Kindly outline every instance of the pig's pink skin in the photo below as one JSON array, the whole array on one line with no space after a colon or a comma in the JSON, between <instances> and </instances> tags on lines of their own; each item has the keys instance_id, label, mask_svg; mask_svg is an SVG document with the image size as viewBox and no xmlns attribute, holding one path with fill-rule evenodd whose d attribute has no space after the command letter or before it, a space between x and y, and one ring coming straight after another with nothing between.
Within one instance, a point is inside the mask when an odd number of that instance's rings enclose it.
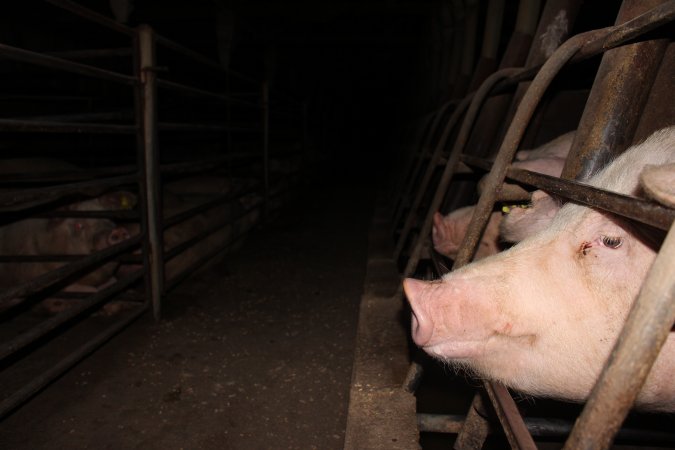
<instances>
[{"instance_id":1,"label":"pig's pink skin","mask_svg":"<svg viewBox=\"0 0 675 450\"><path fill-rule=\"evenodd\" d=\"M413 339L429 353L444 360L464 366L485 378L496 380L527 394L582 401L587 397L615 341L655 255L654 251L632 236L608 216L592 209L570 203L561 208L549 227L506 251L464 267L433 283L407 279L404 286L413 311ZM675 128L668 128L654 134L642 144L631 149L590 180L591 185L633 195L637 190L638 173L645 164L663 164L675 161ZM671 332L636 402L638 408L661 411L675 411L675 384L672 377L675 372L675 336Z\"/></svg>"},{"instance_id":2,"label":"pig's pink skin","mask_svg":"<svg viewBox=\"0 0 675 450\"><path fill-rule=\"evenodd\" d=\"M446 256L452 259L456 258L460 246L467 231L475 206L467 206L454 211L444 217L439 212L435 213L433 218L432 239L434 248L437 252ZM498 234L501 217L501 213L492 213L485 232L476 251L475 259L478 260L496 253L500 251Z\"/></svg>"},{"instance_id":3,"label":"pig's pink skin","mask_svg":"<svg viewBox=\"0 0 675 450\"><path fill-rule=\"evenodd\" d=\"M11 223L0 227L0 254L38 255L49 254L76 254L86 255L119 243L130 237L126 228L116 226L113 222L105 219L67 218L58 218L50 219L34 218ZM0 272L0 287L9 287L29 280L61 266L63 263L3 263ZM135 199L132 193L118 192L70 205L66 208L71 210L92 211L120 208L120 199L125 198L124 203L133 206ZM101 266L77 281L70 289L84 291L104 284L111 278L117 266L114 261Z\"/></svg>"},{"instance_id":4,"label":"pig's pink skin","mask_svg":"<svg viewBox=\"0 0 675 450\"><path fill-rule=\"evenodd\" d=\"M517 243L535 234L549 226L552 220L560 208L560 204L558 202L543 191L538 190L532 193L531 202L531 206L527 208L511 207L509 213L504 215L499 226L499 235L504 242Z\"/></svg>"}]
</instances>

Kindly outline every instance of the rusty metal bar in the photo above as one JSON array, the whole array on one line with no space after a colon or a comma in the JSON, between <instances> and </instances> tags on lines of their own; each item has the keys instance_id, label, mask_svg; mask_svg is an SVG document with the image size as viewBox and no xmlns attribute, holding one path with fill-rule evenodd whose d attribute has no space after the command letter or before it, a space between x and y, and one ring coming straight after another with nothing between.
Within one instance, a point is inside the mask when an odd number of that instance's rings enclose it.
<instances>
[{"instance_id":1,"label":"rusty metal bar","mask_svg":"<svg viewBox=\"0 0 675 450\"><path fill-rule=\"evenodd\" d=\"M4 343L0 347L0 361L23 349L55 330L62 325L71 321L85 312L103 304L111 296L125 289L138 280L142 278L144 272L138 271L119 279L115 284L114 284L94 294L86 300L44 321L16 337Z\"/></svg>"},{"instance_id":2,"label":"rusty metal bar","mask_svg":"<svg viewBox=\"0 0 675 450\"><path fill-rule=\"evenodd\" d=\"M55 365L42 373L20 389L16 391L10 396L0 402L0 419L3 419L36 394L49 384L105 343L142 315L147 309L147 305L140 305L137 311L122 319L91 339L60 361Z\"/></svg>"},{"instance_id":3,"label":"rusty metal bar","mask_svg":"<svg viewBox=\"0 0 675 450\"><path fill-rule=\"evenodd\" d=\"M46 204L67 195L83 194L89 196L99 195L103 191L113 187L132 183L136 181L136 176L128 175L99 180L95 180L65 184L61 185L42 188L34 188L18 191L4 192L0 192L0 211L15 211L35 206Z\"/></svg>"},{"instance_id":4,"label":"rusty metal bar","mask_svg":"<svg viewBox=\"0 0 675 450\"><path fill-rule=\"evenodd\" d=\"M163 251L163 244L159 159L159 148L157 140L157 86L154 32L149 26L143 25L138 28L139 70L141 81L141 96L142 124L145 188L148 251L150 275L150 292L153 308L153 315L156 321L160 320L164 278Z\"/></svg>"},{"instance_id":5,"label":"rusty metal bar","mask_svg":"<svg viewBox=\"0 0 675 450\"><path fill-rule=\"evenodd\" d=\"M495 84L501 80L510 76L519 71L518 69L509 68L500 70L489 76L474 95L467 96L467 101L471 101L453 148L449 155L444 169L420 231L420 236L429 236L431 229L433 214L439 209L453 175L459 162L459 158L467 141L475 119L483 102ZM414 246L403 273L403 277L408 277L413 273L420 259L423 248L423 239L419 238Z\"/></svg>"},{"instance_id":6,"label":"rusty metal bar","mask_svg":"<svg viewBox=\"0 0 675 450\"><path fill-rule=\"evenodd\" d=\"M612 351L568 440L565 445L564 449L602 449L609 448L617 431L631 408L675 322L675 274L673 270L673 261L675 261L675 227L672 226L640 290L638 297L627 318L626 322Z\"/></svg>"},{"instance_id":7,"label":"rusty metal bar","mask_svg":"<svg viewBox=\"0 0 675 450\"><path fill-rule=\"evenodd\" d=\"M427 162L430 164L433 162L433 158L441 145L437 143L429 156L427 152L429 148L432 144L442 121L451 106L457 106L456 110L461 108L462 112L467 106L466 102L458 106L455 101L444 103L438 111L434 115L424 135L418 150L417 160L412 171L409 171L408 177L405 181L404 189L396 195L401 198L393 216L394 218L392 222L395 228L400 221L402 216L406 209L409 198L416 187L415 184L420 172L424 166L424 162L427 156L432 160ZM447 134L451 131L455 122L459 119L451 117L445 126L438 142L443 141L447 141Z\"/></svg>"},{"instance_id":8,"label":"rusty metal bar","mask_svg":"<svg viewBox=\"0 0 675 450\"><path fill-rule=\"evenodd\" d=\"M135 30L101 14L87 8L86 8L75 2L70 0L45 0L46 2L80 16L85 19L98 24L115 31L126 35L132 37L135 35Z\"/></svg>"},{"instance_id":9,"label":"rusty metal bar","mask_svg":"<svg viewBox=\"0 0 675 450\"><path fill-rule=\"evenodd\" d=\"M410 207L396 245L394 252L394 259L398 259L406 245L409 235L418 218L419 210L428 186L439 163L443 157L444 151L451 133L454 128L465 112L469 108L474 98L473 94L469 94L461 101L453 111L450 117L446 123L442 133L434 149L426 170L422 179L416 187L416 194ZM415 261L415 265L419 261Z\"/></svg>"},{"instance_id":10,"label":"rusty metal bar","mask_svg":"<svg viewBox=\"0 0 675 450\"><path fill-rule=\"evenodd\" d=\"M506 387L499 383L492 382L490 383L485 383L485 387L508 441L512 449L529 449L536 450L536 446L520 413L514 401Z\"/></svg>"},{"instance_id":11,"label":"rusty metal bar","mask_svg":"<svg viewBox=\"0 0 675 450\"><path fill-rule=\"evenodd\" d=\"M33 133L37 132L52 133L80 133L119 134L132 134L136 132L136 127L132 125L103 124L93 123L78 123L56 122L10 119L0 119L0 131L19 132L29 132Z\"/></svg>"},{"instance_id":12,"label":"rusty metal bar","mask_svg":"<svg viewBox=\"0 0 675 450\"><path fill-rule=\"evenodd\" d=\"M141 242L141 236L135 236L125 241L105 249L92 254L80 260L53 270L46 273L34 279L29 281L4 290L0 292L0 301L27 296L37 292L53 284L77 273L81 272L97 263L102 263L112 258L117 255L129 250Z\"/></svg>"},{"instance_id":13,"label":"rusty metal bar","mask_svg":"<svg viewBox=\"0 0 675 450\"><path fill-rule=\"evenodd\" d=\"M547 418L524 418L525 424L529 433L533 436L541 438L566 438L573 428L574 423L567 420ZM450 415L417 413L417 421L420 432L425 432L457 434L466 420L463 415ZM629 428L621 428L617 434L617 441L638 442L642 444L663 445L675 445L675 434L667 432ZM496 430L491 426L488 431L492 435Z\"/></svg>"},{"instance_id":14,"label":"rusty metal bar","mask_svg":"<svg viewBox=\"0 0 675 450\"><path fill-rule=\"evenodd\" d=\"M19 61L26 63L64 71L106 80L133 86L137 84L138 80L134 77L84 64L74 62L64 59L26 50L0 43L0 55Z\"/></svg>"},{"instance_id":15,"label":"rusty metal bar","mask_svg":"<svg viewBox=\"0 0 675 450\"><path fill-rule=\"evenodd\" d=\"M509 167L506 172L507 177L516 181L537 187L537 188L591 207L598 208L650 225L663 230L669 230L675 218L675 211L650 201L605 190L576 181L558 178L517 168ZM469 164L489 169L491 165L490 161L463 155L462 159Z\"/></svg>"},{"instance_id":16,"label":"rusty metal bar","mask_svg":"<svg viewBox=\"0 0 675 450\"><path fill-rule=\"evenodd\" d=\"M453 446L454 450L465 450L481 449L490 431L490 424L486 418L485 407L482 393L477 391L471 405Z\"/></svg>"}]
</instances>

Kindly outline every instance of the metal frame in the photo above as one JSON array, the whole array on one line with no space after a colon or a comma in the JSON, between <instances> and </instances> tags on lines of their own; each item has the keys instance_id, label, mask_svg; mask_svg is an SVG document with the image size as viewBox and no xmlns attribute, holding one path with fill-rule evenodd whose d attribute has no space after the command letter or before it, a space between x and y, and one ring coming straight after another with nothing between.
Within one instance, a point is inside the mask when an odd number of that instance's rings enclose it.
<instances>
[{"instance_id":1,"label":"metal frame","mask_svg":"<svg viewBox=\"0 0 675 450\"><path fill-rule=\"evenodd\" d=\"M541 96L560 69L569 62L577 61L621 45L675 19L675 2L670 0L623 24L574 36L562 45L537 72L536 76L520 103L493 164L453 268L467 264L472 258L506 176L540 187L552 189L557 193L593 206L609 210L666 229L672 226L675 211L653 204L567 181L510 168L510 164ZM616 347L569 439L565 448L607 448L633 402L675 319L674 284L666 261L672 260L675 243L671 231L643 287L642 292L622 332ZM504 76L498 72L484 82L473 100L452 151L446 160L444 172L403 275L408 277L416 268L429 235L432 216L446 192L450 177L458 170L460 158L470 165L480 160L467 155L461 155L478 106L489 91L496 91L530 75L532 70L521 70ZM506 388L499 384L486 383L487 392L512 448L537 448ZM479 448L488 434L488 421L476 412L483 409L483 399L478 394L463 424L450 427L459 434L454 448ZM403 387L414 390L422 368L414 363ZM640 340L646 329L652 331L652 338ZM636 364L636 355L641 355Z\"/></svg>"}]
</instances>

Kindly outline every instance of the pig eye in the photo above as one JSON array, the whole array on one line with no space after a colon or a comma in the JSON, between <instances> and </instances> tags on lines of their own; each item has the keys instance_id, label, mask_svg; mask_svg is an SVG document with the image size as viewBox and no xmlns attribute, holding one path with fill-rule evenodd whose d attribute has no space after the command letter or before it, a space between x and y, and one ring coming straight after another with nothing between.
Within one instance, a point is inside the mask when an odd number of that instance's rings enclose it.
<instances>
[{"instance_id":1,"label":"pig eye","mask_svg":"<svg viewBox=\"0 0 675 450\"><path fill-rule=\"evenodd\" d=\"M618 237L606 236L602 236L602 241L603 245L609 248L615 249L620 247L621 246L623 242L622 238Z\"/></svg>"},{"instance_id":2,"label":"pig eye","mask_svg":"<svg viewBox=\"0 0 675 450\"><path fill-rule=\"evenodd\" d=\"M82 231L84 227L83 223L79 222L75 222L73 226L74 226L75 231L80 232L78 231Z\"/></svg>"}]
</instances>

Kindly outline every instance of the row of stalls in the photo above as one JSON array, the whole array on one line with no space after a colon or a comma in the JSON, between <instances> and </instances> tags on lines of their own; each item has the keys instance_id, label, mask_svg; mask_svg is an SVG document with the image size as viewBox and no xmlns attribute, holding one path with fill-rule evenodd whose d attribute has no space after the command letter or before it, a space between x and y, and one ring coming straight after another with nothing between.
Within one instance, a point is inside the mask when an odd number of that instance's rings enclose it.
<instances>
[{"instance_id":1,"label":"row of stalls","mask_svg":"<svg viewBox=\"0 0 675 450\"><path fill-rule=\"evenodd\" d=\"M2 387L0 417L6 416L146 312L160 320L166 294L198 269L236 248L253 228L265 223L285 204L298 181L305 154L303 105L287 94L275 91L266 81L231 70L224 64L161 34L148 24L131 27L113 18L109 8L92 9L70 0L18 2L4 12L0 46L1 161L0 198L0 264L3 275L0 293Z\"/></svg>"},{"instance_id":2,"label":"row of stalls","mask_svg":"<svg viewBox=\"0 0 675 450\"><path fill-rule=\"evenodd\" d=\"M611 357L585 405L516 396L500 383L476 379L430 360L409 339L409 312L400 282L407 277L434 279L471 262L492 214L505 202L527 201L535 188L562 198L644 223L665 233L672 227L675 211L669 205L590 187L576 181L595 171L635 143L639 143L656 130L675 124L673 73L675 54L672 42L675 1L586 2L566 0L504 2L503 0L441 2L438 6L438 23L429 73L428 111L410 123L390 187L383 191L372 227L367 277L362 301L345 448L551 448L608 448L615 445L675 447L671 416L629 414L632 405L674 323L672 236L665 241ZM577 129L560 178L510 166L518 149L534 148L563 133ZM437 253L430 241L435 212L445 214L472 203L476 207L454 261ZM525 187L515 192L501 189L506 181ZM479 179L485 175L480 195L476 192Z\"/></svg>"}]
</instances>

